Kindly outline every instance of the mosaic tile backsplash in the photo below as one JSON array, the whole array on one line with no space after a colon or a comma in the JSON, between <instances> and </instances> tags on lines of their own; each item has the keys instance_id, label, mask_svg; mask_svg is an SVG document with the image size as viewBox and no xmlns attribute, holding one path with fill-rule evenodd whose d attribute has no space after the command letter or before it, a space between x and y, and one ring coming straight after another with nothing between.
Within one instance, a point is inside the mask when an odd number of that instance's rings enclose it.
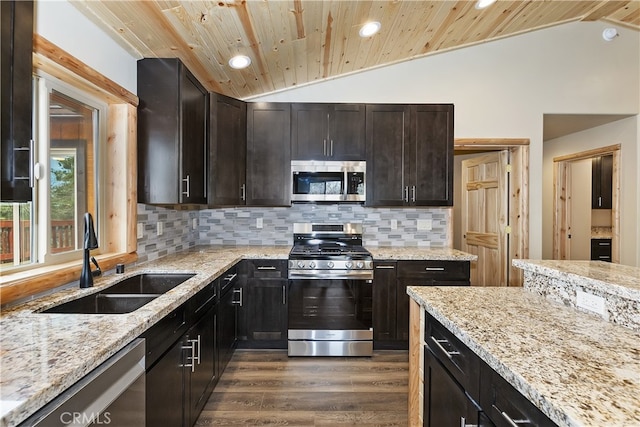
<instances>
[{"instance_id":1,"label":"mosaic tile backsplash","mask_svg":"<svg viewBox=\"0 0 640 427\"><path fill-rule=\"evenodd\" d=\"M370 208L357 204L295 204L291 207L263 208L235 208L192 210L175 210L154 206L138 204L138 222L143 224L144 236L138 240L139 262L150 260L197 245L273 245L290 246L292 242L292 224L296 222L316 222L325 223L362 222L364 231L363 238L364 246L450 247L452 238L450 230L451 208ZM163 221L164 230L162 235L158 236L156 224Z\"/></svg>"}]
</instances>

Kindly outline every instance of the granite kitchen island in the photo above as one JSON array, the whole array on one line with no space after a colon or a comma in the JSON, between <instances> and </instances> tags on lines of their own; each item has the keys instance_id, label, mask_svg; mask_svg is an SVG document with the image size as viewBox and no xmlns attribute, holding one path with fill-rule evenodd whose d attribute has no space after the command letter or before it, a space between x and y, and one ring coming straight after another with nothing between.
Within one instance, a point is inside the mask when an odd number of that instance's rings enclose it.
<instances>
[{"instance_id":1,"label":"granite kitchen island","mask_svg":"<svg viewBox=\"0 0 640 427\"><path fill-rule=\"evenodd\" d=\"M525 288L431 287L409 287L407 291L412 299L412 335L410 360L413 365L411 381L410 420L420 420L420 401L423 390L421 382L425 338L424 329L425 317L429 315L435 319L554 423L561 426L640 426L640 334L633 328L614 323L613 319L638 317L638 303L635 299L640 269L622 266L612 267L600 262L584 264L520 260L517 265L532 274L525 274ZM584 292L597 288L603 298L607 299L606 290L626 296L627 305L617 308L626 311L623 317L608 305L604 316L573 306L571 294L577 285ZM556 294L564 294L565 298L556 298ZM549 277L547 285L542 277Z\"/></svg>"}]
</instances>

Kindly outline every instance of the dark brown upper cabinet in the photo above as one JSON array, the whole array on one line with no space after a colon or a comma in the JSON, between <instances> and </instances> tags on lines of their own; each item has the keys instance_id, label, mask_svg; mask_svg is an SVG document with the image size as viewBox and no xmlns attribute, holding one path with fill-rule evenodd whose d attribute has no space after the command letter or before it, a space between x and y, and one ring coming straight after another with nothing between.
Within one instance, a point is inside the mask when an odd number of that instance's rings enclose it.
<instances>
[{"instance_id":1,"label":"dark brown upper cabinet","mask_svg":"<svg viewBox=\"0 0 640 427\"><path fill-rule=\"evenodd\" d=\"M138 199L139 203L158 204L207 204L207 133L208 95L206 90L178 58L146 58L139 61L137 65L138 96L140 100L138 110Z\"/></svg>"},{"instance_id":2,"label":"dark brown upper cabinet","mask_svg":"<svg viewBox=\"0 0 640 427\"><path fill-rule=\"evenodd\" d=\"M371 104L366 107L367 206L453 206L453 104L429 104L413 105L391 104Z\"/></svg>"},{"instance_id":3,"label":"dark brown upper cabinet","mask_svg":"<svg viewBox=\"0 0 640 427\"><path fill-rule=\"evenodd\" d=\"M365 104L337 104L295 103L291 105L292 113L292 160L331 160L342 161L347 160L360 161L365 159Z\"/></svg>"},{"instance_id":4,"label":"dark brown upper cabinet","mask_svg":"<svg viewBox=\"0 0 640 427\"><path fill-rule=\"evenodd\" d=\"M245 102L215 93L210 93L210 103L209 162L209 206L237 206L244 205L246 200L246 153L247 149L246 128L247 107Z\"/></svg>"},{"instance_id":5,"label":"dark brown upper cabinet","mask_svg":"<svg viewBox=\"0 0 640 427\"><path fill-rule=\"evenodd\" d=\"M612 209L612 196L613 162L613 155L606 155L592 159L592 209Z\"/></svg>"},{"instance_id":6,"label":"dark brown upper cabinet","mask_svg":"<svg viewBox=\"0 0 640 427\"><path fill-rule=\"evenodd\" d=\"M32 1L0 1L0 11L1 35L0 39L1 53L1 89L0 94L2 115L1 122L1 200L11 202L26 202L32 199L31 177L32 151L32 68L34 5Z\"/></svg>"},{"instance_id":7,"label":"dark brown upper cabinet","mask_svg":"<svg viewBox=\"0 0 640 427\"><path fill-rule=\"evenodd\" d=\"M246 206L291 206L291 149L290 126L291 120L290 103L248 103L247 108L247 169Z\"/></svg>"}]
</instances>

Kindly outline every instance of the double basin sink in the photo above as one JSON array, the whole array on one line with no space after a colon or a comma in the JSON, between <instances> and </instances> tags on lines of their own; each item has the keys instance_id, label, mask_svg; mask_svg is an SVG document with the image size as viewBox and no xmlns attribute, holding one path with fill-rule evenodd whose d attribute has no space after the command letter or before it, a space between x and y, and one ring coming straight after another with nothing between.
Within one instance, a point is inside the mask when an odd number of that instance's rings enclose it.
<instances>
[{"instance_id":1,"label":"double basin sink","mask_svg":"<svg viewBox=\"0 0 640 427\"><path fill-rule=\"evenodd\" d=\"M99 314L122 314L132 312L179 285L194 276L196 274L176 273L143 273L126 278L107 288L96 293L63 303L40 312L43 313Z\"/></svg>"}]
</instances>

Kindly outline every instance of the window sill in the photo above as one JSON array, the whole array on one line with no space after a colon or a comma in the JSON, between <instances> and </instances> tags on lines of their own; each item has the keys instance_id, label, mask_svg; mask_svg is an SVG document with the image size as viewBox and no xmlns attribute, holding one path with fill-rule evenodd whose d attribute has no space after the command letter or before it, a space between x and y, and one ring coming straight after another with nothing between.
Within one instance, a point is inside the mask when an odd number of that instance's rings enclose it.
<instances>
[{"instance_id":1,"label":"window sill","mask_svg":"<svg viewBox=\"0 0 640 427\"><path fill-rule=\"evenodd\" d=\"M46 266L16 273L4 275L0 278L0 305L4 305L13 301L27 298L64 285L79 279L82 267L82 261L75 261L51 266ZM96 256L102 270L105 271L115 268L116 264L127 264L137 261L137 253L122 253L120 254L104 254Z\"/></svg>"}]
</instances>

